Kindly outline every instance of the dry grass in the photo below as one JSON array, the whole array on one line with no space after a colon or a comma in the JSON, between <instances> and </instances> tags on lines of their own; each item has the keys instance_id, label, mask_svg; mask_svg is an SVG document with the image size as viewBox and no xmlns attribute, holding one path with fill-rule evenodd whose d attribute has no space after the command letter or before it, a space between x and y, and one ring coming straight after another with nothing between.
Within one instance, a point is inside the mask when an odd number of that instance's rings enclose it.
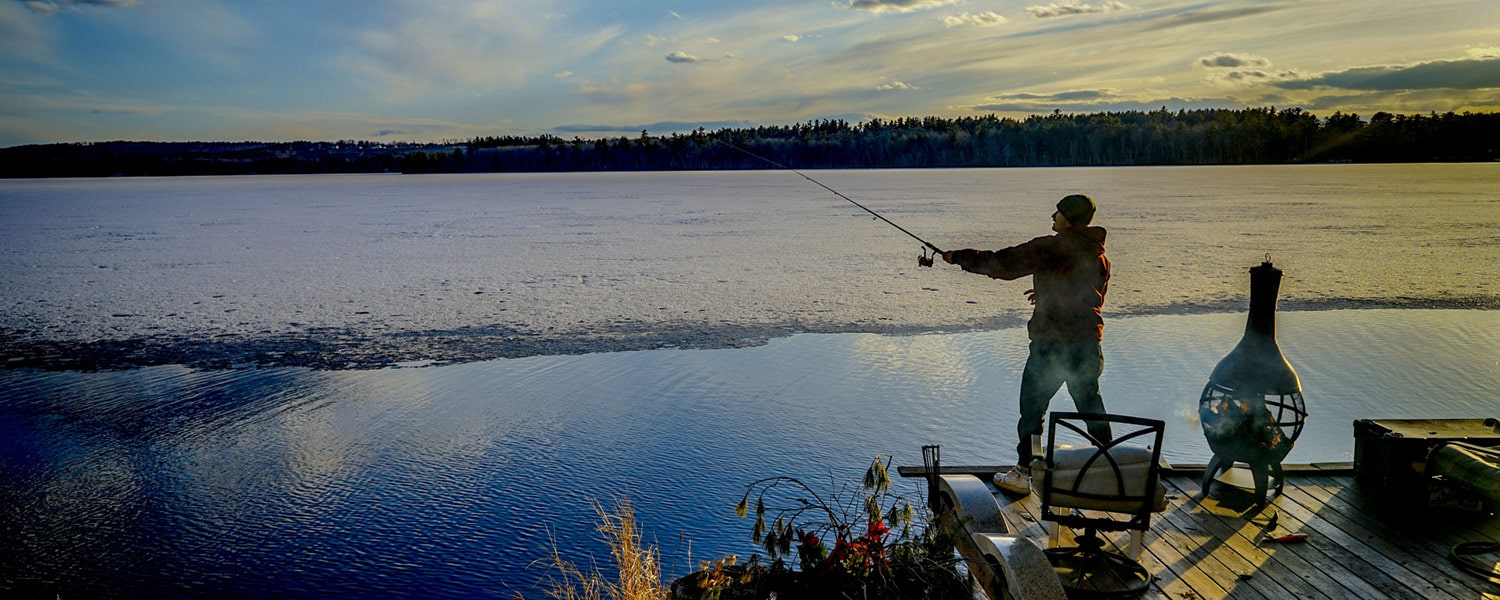
<instances>
[{"instance_id":1,"label":"dry grass","mask_svg":"<svg viewBox=\"0 0 1500 600\"><path fill-rule=\"evenodd\" d=\"M554 540L548 565L556 572L544 582L546 596L559 600L665 600L671 597L670 589L662 583L659 552L653 547L643 545L639 528L632 507L627 500L617 501L613 512L596 503L595 508L601 522L596 531L602 534L611 551L616 568L615 578L611 579L594 566L587 572L562 556Z\"/></svg>"}]
</instances>

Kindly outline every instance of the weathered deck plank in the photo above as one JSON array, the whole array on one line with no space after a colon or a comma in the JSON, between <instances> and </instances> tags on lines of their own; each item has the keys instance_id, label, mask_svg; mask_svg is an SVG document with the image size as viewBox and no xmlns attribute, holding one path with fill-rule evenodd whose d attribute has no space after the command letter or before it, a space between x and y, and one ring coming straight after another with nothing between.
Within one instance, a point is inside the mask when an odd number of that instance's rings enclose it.
<instances>
[{"instance_id":1,"label":"weathered deck plank","mask_svg":"<svg viewBox=\"0 0 1500 600\"><path fill-rule=\"evenodd\" d=\"M1244 512L1223 506L1212 498L1206 498L1199 505L1201 510L1194 512L1191 506L1183 506L1183 512L1193 513L1200 524L1205 524L1217 537L1259 566L1246 574L1252 581L1266 576L1283 585L1297 597L1362 598L1374 599L1387 598L1386 594L1353 573L1329 552L1326 543L1313 539L1299 544L1280 544L1264 541L1264 537L1296 532L1305 532L1306 522L1281 506L1291 502L1286 498L1276 498L1266 507L1260 510ZM1175 478L1169 481L1188 496L1195 497L1202 491L1197 482L1187 478ZM1273 516L1276 520L1274 528L1270 527Z\"/></svg>"},{"instance_id":2,"label":"weathered deck plank","mask_svg":"<svg viewBox=\"0 0 1500 600\"><path fill-rule=\"evenodd\" d=\"M1473 592L1452 579L1454 574L1445 558L1439 557L1440 565L1413 554L1411 546L1354 524L1326 505L1326 494L1317 491L1316 482L1307 481L1295 486L1289 486L1282 501L1277 503L1284 517L1296 518L1304 523L1303 530L1309 533L1311 543L1333 549L1327 551L1330 561L1351 568L1383 590L1407 589L1423 598L1447 598L1470 597Z\"/></svg>"},{"instance_id":3,"label":"weathered deck plank","mask_svg":"<svg viewBox=\"0 0 1500 600\"><path fill-rule=\"evenodd\" d=\"M1319 598L1326 597L1315 588L1301 586L1296 578L1286 579L1287 573L1269 577L1260 574L1266 569L1285 571L1280 565L1265 566L1265 552L1246 549L1246 544L1233 544L1237 534L1229 528L1194 512L1195 501L1191 493L1169 481L1170 498L1168 510L1153 517L1153 534L1156 522L1165 522L1191 536L1198 546L1193 555L1206 555L1223 566L1223 571L1211 573L1219 588L1223 588L1226 596L1280 598L1294 597ZM1199 596L1212 597L1200 592ZM1252 589L1258 596L1250 595Z\"/></svg>"},{"instance_id":4,"label":"weathered deck plank","mask_svg":"<svg viewBox=\"0 0 1500 600\"><path fill-rule=\"evenodd\" d=\"M1435 518L1417 511L1396 512L1359 500L1349 502L1358 492L1341 481L1327 478L1314 478L1290 491L1289 495L1307 496L1309 502L1322 503L1319 519L1354 535L1368 552L1380 554L1419 573L1425 580L1457 598L1500 597L1500 590L1486 582L1458 571L1446 558L1452 546L1465 541L1490 538L1484 533L1498 528L1493 517L1485 521L1475 519L1458 519L1473 523L1463 534L1455 530L1455 520Z\"/></svg>"},{"instance_id":5,"label":"weathered deck plank","mask_svg":"<svg viewBox=\"0 0 1500 600\"><path fill-rule=\"evenodd\" d=\"M1376 499L1364 497L1349 470L1313 467L1288 474L1285 491L1260 510L1252 510L1242 492L1217 484L1207 499L1196 498L1201 489L1194 474L1179 469L1163 480L1168 490L1168 510L1154 516L1140 561L1156 578L1145 597L1188 600L1316 598L1500 600L1500 587L1457 569L1446 557L1452 547L1464 541L1500 541L1500 516L1417 508L1389 510ZM996 500L1013 535L1027 536L1045 545L1048 540L1036 494L1018 500L996 491ZM1262 534L1308 533L1306 542L1291 544L1266 543ZM948 467L944 472L969 472L988 482L990 467ZM920 469L902 467L902 476L921 477ZM1124 545L1122 534L1109 537L1117 545ZM1266 527L1273 514L1277 520L1274 528Z\"/></svg>"},{"instance_id":6,"label":"weathered deck plank","mask_svg":"<svg viewBox=\"0 0 1500 600\"><path fill-rule=\"evenodd\" d=\"M1267 590L1261 585L1250 585L1243 581L1230 565L1208 548L1209 537L1178 520L1168 519L1153 524L1153 530L1148 536L1144 563L1155 576L1157 587L1166 597L1203 598L1223 598L1237 592L1239 598L1285 598L1285 590ZM1151 568L1152 560L1163 566L1161 570ZM1187 590L1179 589L1180 585L1185 585Z\"/></svg>"}]
</instances>

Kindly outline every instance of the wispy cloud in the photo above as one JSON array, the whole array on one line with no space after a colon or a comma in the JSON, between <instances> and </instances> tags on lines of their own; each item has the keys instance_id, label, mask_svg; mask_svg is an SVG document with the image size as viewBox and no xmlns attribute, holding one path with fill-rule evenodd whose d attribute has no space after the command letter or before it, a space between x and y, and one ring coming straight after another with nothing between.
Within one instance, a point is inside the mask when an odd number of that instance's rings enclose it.
<instances>
[{"instance_id":1,"label":"wispy cloud","mask_svg":"<svg viewBox=\"0 0 1500 600\"><path fill-rule=\"evenodd\" d=\"M1022 4L974 0L839 0L686 4L647 0L635 10L620 10L617 0L448 0L426 3L375 0L354 13L334 2L279 3L274 11L236 0L0 0L0 145L62 139L190 138L337 139L377 133L442 138L553 131L556 124L596 122L599 116L631 133L669 118L689 122L777 124L836 115L956 115L978 110L1020 117L1036 113L1260 106L1271 104L1343 112L1486 110L1500 103L1491 1L1364 0L1357 12L1342 2L1214 2L1202 0L1028 0ZM332 105L347 115L314 114Z\"/></svg>"},{"instance_id":2,"label":"wispy cloud","mask_svg":"<svg viewBox=\"0 0 1500 600\"><path fill-rule=\"evenodd\" d=\"M40 14L53 14L83 6L122 7L126 8L144 5L141 0L27 0L22 3L31 11Z\"/></svg>"},{"instance_id":3,"label":"wispy cloud","mask_svg":"<svg viewBox=\"0 0 1500 600\"><path fill-rule=\"evenodd\" d=\"M74 118L81 118L90 115L124 115L138 117L156 117L186 110L190 110L194 107L175 106L138 102L123 98L105 98L85 93L73 93L68 95L56 96L18 95L2 97L11 110L23 110L29 112L45 112L69 115Z\"/></svg>"},{"instance_id":4,"label":"wispy cloud","mask_svg":"<svg viewBox=\"0 0 1500 600\"><path fill-rule=\"evenodd\" d=\"M1082 14L1097 13L1125 10L1131 7L1118 0L1107 0L1098 4L1089 4L1075 1L1059 2L1044 6L1031 6L1025 9L1037 18L1055 18Z\"/></svg>"},{"instance_id":5,"label":"wispy cloud","mask_svg":"<svg viewBox=\"0 0 1500 600\"><path fill-rule=\"evenodd\" d=\"M332 59L339 70L349 73L392 102L404 102L437 94L469 95L525 85L533 79L565 69L577 59L621 39L626 30L618 24L607 24L591 29L579 28L546 11L547 3L537 0L502 4L446 2L420 5L401 5L361 22L361 27L344 35L351 39Z\"/></svg>"},{"instance_id":6,"label":"wispy cloud","mask_svg":"<svg viewBox=\"0 0 1500 600\"><path fill-rule=\"evenodd\" d=\"M896 80L892 80L892 81L875 86L877 90L885 91L904 90L917 90L921 88Z\"/></svg>"},{"instance_id":7,"label":"wispy cloud","mask_svg":"<svg viewBox=\"0 0 1500 600\"><path fill-rule=\"evenodd\" d=\"M1205 67L1216 68L1260 68L1270 66L1270 61L1263 57L1247 54L1227 53L1219 52L1198 59L1198 64Z\"/></svg>"},{"instance_id":8,"label":"wispy cloud","mask_svg":"<svg viewBox=\"0 0 1500 600\"><path fill-rule=\"evenodd\" d=\"M1197 8L1154 22L1153 29L1167 29L1197 26L1234 20L1251 18L1288 9L1290 5L1265 4L1265 5L1230 8L1210 7L1199 9Z\"/></svg>"},{"instance_id":9,"label":"wispy cloud","mask_svg":"<svg viewBox=\"0 0 1500 600\"><path fill-rule=\"evenodd\" d=\"M1277 84L1286 89L1307 89L1323 87L1351 90L1385 91L1446 89L1461 90L1500 89L1500 58L1483 58L1426 62L1408 65L1385 65L1360 67L1325 73L1296 80L1283 81Z\"/></svg>"},{"instance_id":10,"label":"wispy cloud","mask_svg":"<svg viewBox=\"0 0 1500 600\"><path fill-rule=\"evenodd\" d=\"M937 8L957 3L961 0L852 0L848 5L849 9L865 11L878 14L883 13L904 13Z\"/></svg>"},{"instance_id":11,"label":"wispy cloud","mask_svg":"<svg viewBox=\"0 0 1500 600\"><path fill-rule=\"evenodd\" d=\"M754 123L741 120L721 120L719 121L661 121L645 124L621 125L596 125L580 124L564 125L552 128L554 132L561 134L582 134L637 133L641 131L647 131L654 135L689 132L702 128L708 130L731 128L753 127Z\"/></svg>"},{"instance_id":12,"label":"wispy cloud","mask_svg":"<svg viewBox=\"0 0 1500 600\"><path fill-rule=\"evenodd\" d=\"M1265 83L1284 80L1294 80L1304 76L1296 70L1271 71L1272 62L1264 57L1250 54L1217 52L1200 58L1195 61L1197 65L1210 70L1210 80L1218 83L1238 85L1246 84Z\"/></svg>"},{"instance_id":13,"label":"wispy cloud","mask_svg":"<svg viewBox=\"0 0 1500 600\"><path fill-rule=\"evenodd\" d=\"M942 20L945 26L950 28L964 26L990 27L1004 24L1010 21L1005 17L992 11L988 11L980 13L972 13L966 12L956 15L946 15Z\"/></svg>"},{"instance_id":14,"label":"wispy cloud","mask_svg":"<svg viewBox=\"0 0 1500 600\"><path fill-rule=\"evenodd\" d=\"M1037 93L1020 93L998 94L991 97L992 100L1003 102L1019 102L1070 103L1085 102L1110 101L1118 100L1120 97L1116 90L1110 89L1097 89L1093 90L1074 90L1061 92L1041 94Z\"/></svg>"},{"instance_id":15,"label":"wispy cloud","mask_svg":"<svg viewBox=\"0 0 1500 600\"><path fill-rule=\"evenodd\" d=\"M1466 48L1466 53L1468 57L1477 59L1494 58L1500 58L1500 47L1490 46L1474 46Z\"/></svg>"},{"instance_id":16,"label":"wispy cloud","mask_svg":"<svg viewBox=\"0 0 1500 600\"><path fill-rule=\"evenodd\" d=\"M48 68L57 68L58 64L53 48L57 40L52 28L47 27L40 23L41 19L29 17L21 7L13 3L0 4L0 54L11 60L19 60L30 61L44 65ZM7 78L15 78L14 74ZM36 79L34 76L26 79Z\"/></svg>"},{"instance_id":17,"label":"wispy cloud","mask_svg":"<svg viewBox=\"0 0 1500 600\"><path fill-rule=\"evenodd\" d=\"M1113 111L1151 111L1166 107L1173 109L1199 109L1244 107L1244 103L1237 99L1225 97L1208 97L1186 98L1178 96L1157 96L1148 94L1137 96L1123 94L1114 89L1102 88L1089 90L1075 90L1053 93L1027 93L999 94L988 98L986 102L968 108L977 112L1021 113L1038 114L1060 111L1067 113L1083 113Z\"/></svg>"}]
</instances>

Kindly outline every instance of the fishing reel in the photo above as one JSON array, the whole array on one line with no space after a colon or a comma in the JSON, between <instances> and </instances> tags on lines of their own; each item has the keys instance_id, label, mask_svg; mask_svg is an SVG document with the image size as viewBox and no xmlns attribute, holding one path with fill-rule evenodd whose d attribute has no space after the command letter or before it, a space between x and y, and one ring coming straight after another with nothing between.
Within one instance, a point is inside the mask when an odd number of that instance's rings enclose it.
<instances>
[{"instance_id":1,"label":"fishing reel","mask_svg":"<svg viewBox=\"0 0 1500 600\"><path fill-rule=\"evenodd\" d=\"M918 263L919 267L933 267L937 254L935 250L930 256L928 253L928 249L924 247L921 254L918 259Z\"/></svg>"}]
</instances>

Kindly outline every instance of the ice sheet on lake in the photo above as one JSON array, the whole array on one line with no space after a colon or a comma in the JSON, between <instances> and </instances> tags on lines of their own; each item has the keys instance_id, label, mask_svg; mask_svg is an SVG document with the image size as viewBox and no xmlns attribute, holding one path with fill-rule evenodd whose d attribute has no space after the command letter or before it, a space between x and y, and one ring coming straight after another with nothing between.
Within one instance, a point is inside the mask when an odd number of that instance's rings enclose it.
<instances>
[{"instance_id":1,"label":"ice sheet on lake","mask_svg":"<svg viewBox=\"0 0 1500 600\"><path fill-rule=\"evenodd\" d=\"M397 176L324 176L0 181L0 304L0 345L6 365L84 368L181 363L195 366L292 365L343 368L667 347L735 347L799 332L917 333L1018 327L1028 317L1027 281L998 282L945 266L918 268L919 242L789 172ZM811 172L813 176L943 248L999 248L1047 233L1054 200L1078 190L1096 196L1115 269L1105 316L1244 310L1249 268L1268 256L1287 273L1281 292L1283 310L1335 307L1497 307L1500 164L1465 164Z\"/></svg>"}]
</instances>

